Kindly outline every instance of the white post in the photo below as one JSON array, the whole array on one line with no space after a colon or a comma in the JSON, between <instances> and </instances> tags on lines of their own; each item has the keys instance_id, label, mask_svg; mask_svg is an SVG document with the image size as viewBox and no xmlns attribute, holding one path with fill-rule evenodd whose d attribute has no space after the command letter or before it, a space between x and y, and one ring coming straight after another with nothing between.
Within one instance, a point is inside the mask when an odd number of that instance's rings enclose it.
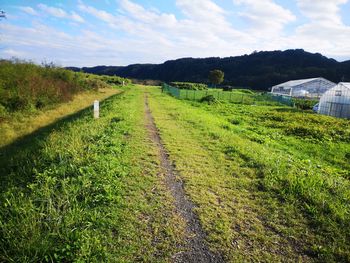
<instances>
[{"instance_id":1,"label":"white post","mask_svg":"<svg viewBox=\"0 0 350 263\"><path fill-rule=\"evenodd\" d=\"M96 100L94 102L94 117L95 119L99 118L99 102L100 101Z\"/></svg>"},{"instance_id":2,"label":"white post","mask_svg":"<svg viewBox=\"0 0 350 263\"><path fill-rule=\"evenodd\" d=\"M125 81L123 79L122 84L123 87L125 85Z\"/></svg>"}]
</instances>

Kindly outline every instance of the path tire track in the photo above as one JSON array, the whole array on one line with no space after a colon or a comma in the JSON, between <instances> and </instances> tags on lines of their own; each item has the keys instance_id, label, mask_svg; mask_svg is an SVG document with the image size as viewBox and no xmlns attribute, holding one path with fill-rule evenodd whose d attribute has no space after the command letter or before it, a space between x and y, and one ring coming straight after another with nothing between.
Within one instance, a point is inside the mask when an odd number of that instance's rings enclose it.
<instances>
[{"instance_id":1,"label":"path tire track","mask_svg":"<svg viewBox=\"0 0 350 263\"><path fill-rule=\"evenodd\" d=\"M176 174L175 170L169 159L167 152L162 142L158 131L155 124L154 119L150 110L148 102L148 95L145 93L145 109L146 127L149 133L151 140L154 142L158 149L160 157L160 165L165 177L165 184L173 196L175 205L176 212L186 221L186 244L183 250L172 257L172 261L176 263L220 263L224 261L221 255L211 252L205 242L206 235L201 226L198 216L194 213L193 208L196 206L188 199L184 190L183 183Z\"/></svg>"}]
</instances>

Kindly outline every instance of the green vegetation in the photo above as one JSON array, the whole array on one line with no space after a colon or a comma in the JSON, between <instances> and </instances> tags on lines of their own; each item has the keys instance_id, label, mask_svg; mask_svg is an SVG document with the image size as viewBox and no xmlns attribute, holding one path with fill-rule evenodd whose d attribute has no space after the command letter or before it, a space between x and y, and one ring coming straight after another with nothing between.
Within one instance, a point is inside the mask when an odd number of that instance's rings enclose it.
<instances>
[{"instance_id":1,"label":"green vegetation","mask_svg":"<svg viewBox=\"0 0 350 263\"><path fill-rule=\"evenodd\" d=\"M183 223L173 211L172 201L162 183L158 165L158 152L148 138L147 132L144 128L143 93L139 88L128 89L124 94L112 97L101 104L101 118L97 120L92 119L90 110L86 110L56 123L11 145L1 148L0 157L0 172L2 176L0 203L0 261L7 262L164 262L174 254L183 237Z\"/></svg>"},{"instance_id":2,"label":"green vegetation","mask_svg":"<svg viewBox=\"0 0 350 263\"><path fill-rule=\"evenodd\" d=\"M67 102L73 99L74 95L84 91L96 91L100 89L110 87L105 83L116 84L120 84L123 80L127 83L131 82L118 77L98 76L82 73L76 73L69 70L58 68L51 64L39 66L29 62L15 60L9 61L3 59L0 63L0 121L6 119L12 118L12 114L16 112L31 113L49 106L62 102Z\"/></svg>"},{"instance_id":3,"label":"green vegetation","mask_svg":"<svg viewBox=\"0 0 350 263\"><path fill-rule=\"evenodd\" d=\"M247 261L294 262L298 261L311 262L350 262L350 206L350 161L350 136L349 121L308 113L287 107L238 105L223 102L209 105L191 101L182 101L153 91L150 103L158 127L171 158L185 182L185 190L196 204L198 214L205 229L209 235L209 242L212 248L222 252L229 262Z\"/></svg>"},{"instance_id":4,"label":"green vegetation","mask_svg":"<svg viewBox=\"0 0 350 263\"><path fill-rule=\"evenodd\" d=\"M92 78L98 78L107 83L111 85L127 85L131 84L131 80L117 76L113 76L101 75L103 76L91 75L91 74L89 75L94 77Z\"/></svg>"},{"instance_id":5,"label":"green vegetation","mask_svg":"<svg viewBox=\"0 0 350 263\"><path fill-rule=\"evenodd\" d=\"M0 61L0 107L2 110L2 114L9 112L24 111L32 109L39 109L51 104L71 100L74 94L87 89L97 89L105 84L97 81L84 81L79 74L63 69L53 67L49 65L45 67L41 67L34 64L15 60L16 61Z\"/></svg>"},{"instance_id":6,"label":"green vegetation","mask_svg":"<svg viewBox=\"0 0 350 263\"><path fill-rule=\"evenodd\" d=\"M217 101L217 99L212 95L208 95L203 97L198 101L201 102L205 102L209 104L216 103Z\"/></svg>"},{"instance_id":7,"label":"green vegetation","mask_svg":"<svg viewBox=\"0 0 350 263\"><path fill-rule=\"evenodd\" d=\"M85 91L75 95L73 99L68 102L64 102L40 109L28 112L19 112L7 113L6 117L0 121L0 132L1 136L0 147L8 144L23 136L27 135L37 130L53 123L61 118L63 118L67 115L73 114L79 111L91 106L94 100L101 100L120 92L120 90L113 88L107 88L96 91Z\"/></svg>"},{"instance_id":8,"label":"green vegetation","mask_svg":"<svg viewBox=\"0 0 350 263\"><path fill-rule=\"evenodd\" d=\"M254 52L248 55L221 58L217 57L203 58L184 58L167 61L161 64L136 64L123 67L103 66L88 68L82 68L84 71L97 74L118 75L125 77L140 79L151 79L160 80L166 82L176 81L197 82L207 83L208 79L208 72L215 69L219 69L225 72L225 80L223 84L242 87L248 87L255 90L262 90L267 91L273 86L290 80L310 78L321 76L336 83L341 81L346 82L350 82L350 61L340 62L330 58L325 57L318 53L313 54L300 49L295 50Z\"/></svg>"},{"instance_id":9,"label":"green vegetation","mask_svg":"<svg viewBox=\"0 0 350 263\"><path fill-rule=\"evenodd\" d=\"M297 98L293 98L292 100L296 108L297 107L298 109L307 110L312 110L312 109L318 102L318 100L301 99Z\"/></svg>"},{"instance_id":10,"label":"green vegetation","mask_svg":"<svg viewBox=\"0 0 350 263\"><path fill-rule=\"evenodd\" d=\"M292 105L292 101L289 99L279 97L268 94L254 92L250 90L246 89L238 89L230 91L223 91L219 89L195 90L183 89L179 89L168 85L163 83L162 89L166 92L179 99L184 99L188 100L199 101L206 100L211 97L214 97L216 101L228 101L232 103L240 104L255 105L280 105L282 104L290 106Z\"/></svg>"},{"instance_id":11,"label":"green vegetation","mask_svg":"<svg viewBox=\"0 0 350 263\"><path fill-rule=\"evenodd\" d=\"M208 89L207 85L199 83L181 82L171 82L170 85L172 85L174 87L185 90L206 90Z\"/></svg>"},{"instance_id":12,"label":"green vegetation","mask_svg":"<svg viewBox=\"0 0 350 263\"><path fill-rule=\"evenodd\" d=\"M119 88L124 91L101 102L101 119L92 119L91 107L59 120L0 148L0 173L2 177L0 196L0 262L170 262L181 251L186 234L186 222L175 212L173 199L165 183L158 150L146 128L145 111L145 93L148 93L149 105L163 143L189 197L195 204L195 210L207 235L207 242L211 249L222 254L228 262L350 262L350 122L279 105L266 105L269 101L253 101L255 105L232 103L217 98L214 93L208 93L203 101L179 100L161 92L158 87L127 86ZM244 90L224 93L252 97L257 95ZM202 91L182 90L188 94ZM83 75L87 80L95 76Z\"/></svg>"},{"instance_id":13,"label":"green vegetation","mask_svg":"<svg viewBox=\"0 0 350 263\"><path fill-rule=\"evenodd\" d=\"M252 90L248 89L234 89L236 88L232 89L232 92L238 93L251 94L255 94L257 93Z\"/></svg>"},{"instance_id":14,"label":"green vegetation","mask_svg":"<svg viewBox=\"0 0 350 263\"><path fill-rule=\"evenodd\" d=\"M224 72L223 72L220 70L213 70L209 72L209 77L208 75L209 82L213 84L214 86L220 84L224 81Z\"/></svg>"}]
</instances>

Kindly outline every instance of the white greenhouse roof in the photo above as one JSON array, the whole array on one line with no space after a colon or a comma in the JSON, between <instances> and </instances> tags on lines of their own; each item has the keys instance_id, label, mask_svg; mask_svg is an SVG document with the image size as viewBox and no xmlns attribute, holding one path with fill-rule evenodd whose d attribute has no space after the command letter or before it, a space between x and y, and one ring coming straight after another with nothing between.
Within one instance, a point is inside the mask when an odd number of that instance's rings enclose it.
<instances>
[{"instance_id":1,"label":"white greenhouse roof","mask_svg":"<svg viewBox=\"0 0 350 263\"><path fill-rule=\"evenodd\" d=\"M282 83L274 86L275 87L281 86L286 87L292 87L296 86L313 81L314 80L320 79L325 80L324 78L320 77L316 78L302 79L297 80L293 80Z\"/></svg>"},{"instance_id":2,"label":"white greenhouse roof","mask_svg":"<svg viewBox=\"0 0 350 263\"><path fill-rule=\"evenodd\" d=\"M350 82L340 82L339 85L341 85L349 89L350 89Z\"/></svg>"}]
</instances>

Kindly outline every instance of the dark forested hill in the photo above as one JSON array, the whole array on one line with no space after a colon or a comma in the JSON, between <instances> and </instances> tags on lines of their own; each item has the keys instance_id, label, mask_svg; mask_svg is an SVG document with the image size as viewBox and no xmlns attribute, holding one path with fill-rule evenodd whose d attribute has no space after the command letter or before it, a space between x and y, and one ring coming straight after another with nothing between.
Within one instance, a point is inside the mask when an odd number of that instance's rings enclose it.
<instances>
[{"instance_id":1,"label":"dark forested hill","mask_svg":"<svg viewBox=\"0 0 350 263\"><path fill-rule=\"evenodd\" d=\"M89 73L112 75L116 75L124 77L140 79L150 79L166 81L175 81L208 82L208 74L210 70L217 69L224 71L225 75L225 84L266 90L276 84L293 79L317 77L323 77L335 82L344 81L350 81L350 61L342 62L338 62L334 59L330 59L318 53L315 54L307 52L301 49L296 50L255 52L249 55L223 58L214 57L210 58L185 58L168 61L162 64L135 64L123 67L109 66L85 67L81 69L77 68L69 68L73 70L82 70Z\"/></svg>"}]
</instances>

